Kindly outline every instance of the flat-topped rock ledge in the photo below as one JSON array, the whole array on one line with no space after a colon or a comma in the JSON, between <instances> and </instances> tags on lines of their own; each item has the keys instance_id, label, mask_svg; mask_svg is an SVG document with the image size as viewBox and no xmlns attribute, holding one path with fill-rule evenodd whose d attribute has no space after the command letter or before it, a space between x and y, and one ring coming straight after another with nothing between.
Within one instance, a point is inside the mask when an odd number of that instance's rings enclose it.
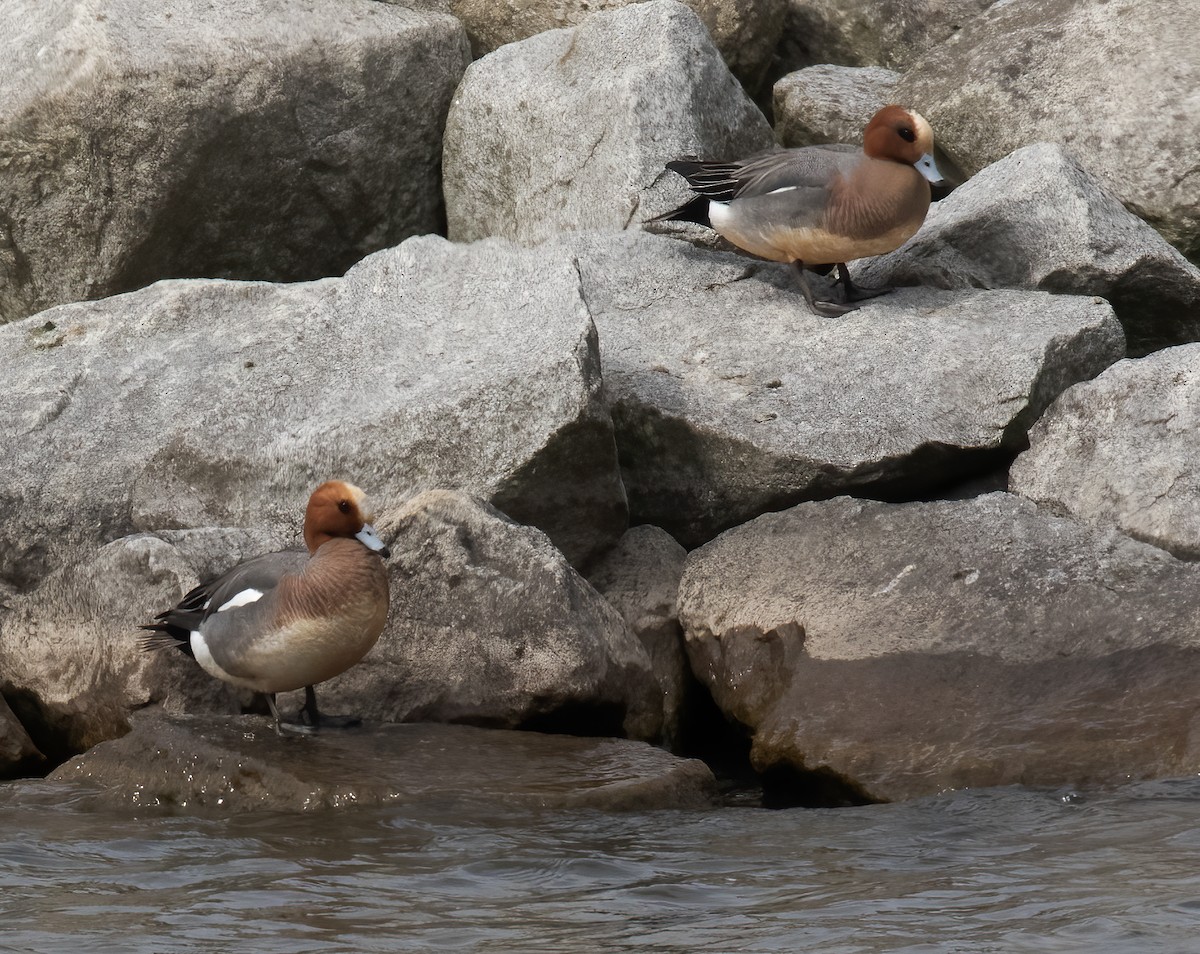
<instances>
[{"instance_id":1,"label":"flat-topped rock ledge","mask_svg":"<svg viewBox=\"0 0 1200 954\"><path fill-rule=\"evenodd\" d=\"M899 289L835 320L812 314L784 268L730 254L699 250L663 236L631 233L615 236L592 234L574 239L586 303L598 330L606 396L611 408L632 522L662 526L688 547L768 510L840 493L934 495L952 481L993 466L997 456L1024 448L1025 433L1050 402L1070 384L1091 378L1125 354L1124 336L1109 304L1098 298L1006 290Z\"/></svg>"},{"instance_id":2,"label":"flat-topped rock ledge","mask_svg":"<svg viewBox=\"0 0 1200 954\"><path fill-rule=\"evenodd\" d=\"M847 800L899 800L956 788L1012 784L1100 786L1141 778L1190 774L1200 770L1200 746L1194 729L1200 710L1195 688L1200 668L1200 568L1111 530L1040 513L1030 502L999 492L967 501L891 504L839 498L760 517L688 555L678 603L693 669L726 714L752 730L754 764L762 771L794 770L826 786L839 786Z\"/></svg>"},{"instance_id":3,"label":"flat-topped rock ledge","mask_svg":"<svg viewBox=\"0 0 1200 954\"><path fill-rule=\"evenodd\" d=\"M232 813L252 810L307 811L363 806L472 802L507 807L639 810L704 806L712 801L715 782L709 769L700 761L677 758L656 747L636 742L430 724L391 725L371 724L351 730L327 730L314 737L279 738L269 718L252 716L230 718L140 716L128 736L102 744L58 767L49 780L86 782L99 788L103 801L134 808L163 807L199 813Z\"/></svg>"}]
</instances>

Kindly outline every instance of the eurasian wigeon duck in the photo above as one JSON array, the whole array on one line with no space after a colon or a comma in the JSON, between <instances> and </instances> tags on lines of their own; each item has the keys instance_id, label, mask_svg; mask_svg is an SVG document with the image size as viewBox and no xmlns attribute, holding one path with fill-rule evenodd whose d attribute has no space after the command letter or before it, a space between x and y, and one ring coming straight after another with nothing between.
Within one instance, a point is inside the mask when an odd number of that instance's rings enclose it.
<instances>
[{"instance_id":1,"label":"eurasian wigeon duck","mask_svg":"<svg viewBox=\"0 0 1200 954\"><path fill-rule=\"evenodd\" d=\"M143 650L173 647L194 658L208 673L231 684L265 694L278 732L313 733L319 725L353 725L359 720L320 715L313 686L350 669L374 646L383 629L389 606L389 582L382 558L391 554L371 525L364 492L347 482L329 481L317 487L308 501L302 533L308 550L291 550L256 556L190 591L177 606L157 616L140 640ZM299 724L286 722L280 716L274 694L304 688L307 696Z\"/></svg>"},{"instance_id":2,"label":"eurasian wigeon duck","mask_svg":"<svg viewBox=\"0 0 1200 954\"><path fill-rule=\"evenodd\" d=\"M793 264L802 291L812 311L829 316L843 314L858 306L851 303L885 293L891 289L866 290L852 285L846 261L886 253L899 247L920 228L931 202L930 184L943 181L933 158L933 133L927 121L915 112L892 104L878 111L865 128L863 146L825 145L769 152L745 160L730 162L684 159L667 163L667 168L685 177L693 191L708 200L708 217L713 229L737 247L767 260ZM846 297L843 304L816 300L804 273L805 268L826 272L835 265ZM680 210L663 218L679 217Z\"/></svg>"}]
</instances>

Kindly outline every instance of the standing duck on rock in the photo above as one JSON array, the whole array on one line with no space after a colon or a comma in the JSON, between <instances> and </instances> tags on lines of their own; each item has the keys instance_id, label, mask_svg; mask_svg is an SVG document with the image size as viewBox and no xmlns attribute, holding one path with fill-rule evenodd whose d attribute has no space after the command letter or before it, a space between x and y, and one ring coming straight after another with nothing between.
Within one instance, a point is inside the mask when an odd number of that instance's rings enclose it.
<instances>
[{"instance_id":1,"label":"standing duck on rock","mask_svg":"<svg viewBox=\"0 0 1200 954\"><path fill-rule=\"evenodd\" d=\"M771 261L791 263L808 306L825 317L844 314L858 307L855 303L892 290L859 288L851 282L846 261L883 254L897 248L918 231L931 202L930 184L943 181L933 159L933 133L927 121L916 112L891 104L879 110L865 127L863 149L847 145L824 145L770 152L735 162L682 159L667 163L667 168L680 174L708 205L708 218L713 229L738 248ZM844 303L816 300L805 274L805 268L825 272L835 266L844 292ZM693 203L663 218L679 218Z\"/></svg>"},{"instance_id":2,"label":"standing duck on rock","mask_svg":"<svg viewBox=\"0 0 1200 954\"><path fill-rule=\"evenodd\" d=\"M317 487L307 503L303 532L307 550L290 550L258 556L191 590L177 606L157 616L141 640L142 649L175 648L195 659L208 673L224 681L265 695L279 733L311 734L321 726L356 725L359 719L320 715L313 686L345 671L362 659L381 635L389 608L389 580L381 558L391 554L371 525L364 492L349 483L331 480ZM281 719L274 694L301 688L307 690L299 724Z\"/></svg>"}]
</instances>

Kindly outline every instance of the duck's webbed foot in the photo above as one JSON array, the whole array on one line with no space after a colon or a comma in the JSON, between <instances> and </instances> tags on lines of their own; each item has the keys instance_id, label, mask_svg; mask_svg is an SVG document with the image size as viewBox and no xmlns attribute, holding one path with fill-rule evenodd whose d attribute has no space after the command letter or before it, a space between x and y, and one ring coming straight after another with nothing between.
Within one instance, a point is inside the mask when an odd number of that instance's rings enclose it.
<instances>
[{"instance_id":1,"label":"duck's webbed foot","mask_svg":"<svg viewBox=\"0 0 1200 954\"><path fill-rule=\"evenodd\" d=\"M310 736L316 734L317 730L315 725L307 724L302 721L284 720L279 712L274 693L264 693L275 722L275 730L280 737L293 736Z\"/></svg>"},{"instance_id":2,"label":"duck's webbed foot","mask_svg":"<svg viewBox=\"0 0 1200 954\"><path fill-rule=\"evenodd\" d=\"M350 728L359 726L363 723L360 717L349 715L329 715L320 713L317 704L315 692L313 685L305 686L306 700L304 705L299 711L298 716L301 722L315 730L320 727L331 728Z\"/></svg>"},{"instance_id":3,"label":"duck's webbed foot","mask_svg":"<svg viewBox=\"0 0 1200 954\"><path fill-rule=\"evenodd\" d=\"M797 283L810 309L816 314L827 317L837 317L848 313L856 309L858 305L837 303L832 301L816 299L807 278L803 264L797 261L793 263L793 273Z\"/></svg>"},{"instance_id":4,"label":"duck's webbed foot","mask_svg":"<svg viewBox=\"0 0 1200 954\"><path fill-rule=\"evenodd\" d=\"M843 294L846 302L859 302L890 293L895 289L891 286L876 288L867 288L856 285L852 282L848 268L844 263L837 263L838 282L843 286Z\"/></svg>"}]
</instances>

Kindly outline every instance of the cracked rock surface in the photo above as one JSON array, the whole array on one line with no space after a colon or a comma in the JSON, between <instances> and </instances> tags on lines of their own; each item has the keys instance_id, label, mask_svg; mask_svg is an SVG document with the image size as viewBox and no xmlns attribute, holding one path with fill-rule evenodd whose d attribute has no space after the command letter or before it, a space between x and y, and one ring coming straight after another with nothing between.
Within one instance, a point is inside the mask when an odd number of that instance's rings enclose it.
<instances>
[{"instance_id":1,"label":"cracked rock surface","mask_svg":"<svg viewBox=\"0 0 1200 954\"><path fill-rule=\"evenodd\" d=\"M902 289L837 319L815 316L807 309L784 268L699 249L663 237L631 234L575 239L585 299L598 329L605 381L633 521L660 525L690 547L766 510L843 492L931 494L947 481L985 467L991 456L1023 448L1026 431L1065 386L1093 376L1124 355L1124 338L1109 305L1100 299L1011 291Z\"/></svg>"},{"instance_id":2,"label":"cracked rock surface","mask_svg":"<svg viewBox=\"0 0 1200 954\"><path fill-rule=\"evenodd\" d=\"M502 241L459 247L431 235L370 256L341 278L294 285L179 280L94 303L67 305L0 328L0 440L7 449L0 462L0 578L21 589L55 568L90 555L96 546L140 530L234 525L298 532L307 496L317 483L337 473L364 487L381 506L433 487L466 490L545 530L570 559L579 563L617 539L627 525L609 414L603 400L596 332L581 298L576 263L567 251L517 249Z\"/></svg>"}]
</instances>

